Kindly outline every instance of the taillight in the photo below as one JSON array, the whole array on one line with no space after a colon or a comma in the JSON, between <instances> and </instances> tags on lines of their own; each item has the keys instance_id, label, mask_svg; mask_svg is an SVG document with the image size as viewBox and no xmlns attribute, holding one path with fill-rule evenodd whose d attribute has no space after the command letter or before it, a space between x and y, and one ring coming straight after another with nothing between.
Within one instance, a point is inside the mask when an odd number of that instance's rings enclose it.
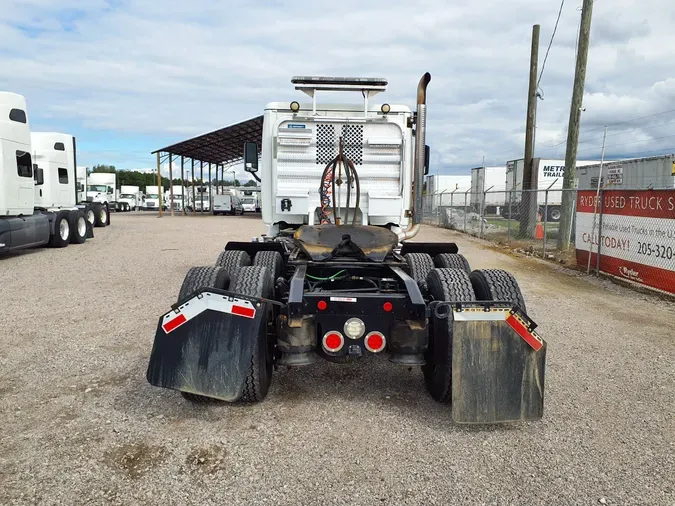
<instances>
[{"instance_id":1,"label":"taillight","mask_svg":"<svg viewBox=\"0 0 675 506\"><path fill-rule=\"evenodd\" d=\"M323 347L326 351L331 352L336 352L343 348L344 343L344 339L343 335L339 332L335 331L328 331L323 337L322 341Z\"/></svg>"},{"instance_id":2,"label":"taillight","mask_svg":"<svg viewBox=\"0 0 675 506\"><path fill-rule=\"evenodd\" d=\"M367 334L364 340L364 344L367 350L371 352L376 353L380 352L384 349L386 344L386 340L384 336L381 332L374 331Z\"/></svg>"}]
</instances>

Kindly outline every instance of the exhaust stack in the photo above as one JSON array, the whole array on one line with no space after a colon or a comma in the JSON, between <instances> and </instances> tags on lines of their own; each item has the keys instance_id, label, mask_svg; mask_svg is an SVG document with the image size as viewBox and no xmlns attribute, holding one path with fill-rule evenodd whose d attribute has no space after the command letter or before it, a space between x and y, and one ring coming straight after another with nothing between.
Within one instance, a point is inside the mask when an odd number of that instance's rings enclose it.
<instances>
[{"instance_id":1,"label":"exhaust stack","mask_svg":"<svg viewBox=\"0 0 675 506\"><path fill-rule=\"evenodd\" d=\"M419 81L417 91L416 131L415 136L414 171L414 176L412 188L413 214L413 226L407 230L403 231L398 235L401 241L414 237L418 232L421 225L423 200L422 195L423 187L425 155L426 133L426 101L427 87L431 79L430 73L426 72Z\"/></svg>"}]
</instances>

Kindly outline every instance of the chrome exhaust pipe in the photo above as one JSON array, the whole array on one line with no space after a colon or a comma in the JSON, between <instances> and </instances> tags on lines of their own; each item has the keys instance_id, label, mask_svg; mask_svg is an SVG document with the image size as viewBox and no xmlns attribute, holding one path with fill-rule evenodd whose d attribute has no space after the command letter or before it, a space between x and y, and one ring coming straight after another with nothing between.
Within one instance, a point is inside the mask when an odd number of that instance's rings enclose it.
<instances>
[{"instance_id":1,"label":"chrome exhaust pipe","mask_svg":"<svg viewBox=\"0 0 675 506\"><path fill-rule=\"evenodd\" d=\"M415 130L414 176L412 190L413 213L412 220L413 226L399 233L399 240L401 241L409 239L415 236L420 230L422 218L424 168L425 156L426 134L426 103L427 87L431 79L431 74L428 72L423 75L418 84L417 93L416 132Z\"/></svg>"}]
</instances>

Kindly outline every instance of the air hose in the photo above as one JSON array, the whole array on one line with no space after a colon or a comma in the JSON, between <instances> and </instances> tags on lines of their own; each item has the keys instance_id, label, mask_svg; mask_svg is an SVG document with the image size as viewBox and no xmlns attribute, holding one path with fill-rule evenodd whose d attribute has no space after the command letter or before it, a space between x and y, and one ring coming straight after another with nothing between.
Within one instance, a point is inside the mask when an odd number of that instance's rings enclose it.
<instances>
[{"instance_id":1,"label":"air hose","mask_svg":"<svg viewBox=\"0 0 675 506\"><path fill-rule=\"evenodd\" d=\"M336 185L342 185L341 172L342 167L344 167L347 186L347 197L345 213L345 224L348 224L348 215L351 198L351 193L352 187L355 187L356 193L356 199L354 215L352 219L352 225L356 224L357 213L360 203L360 182L358 174L352 161L344 155L343 148L342 137L340 137L339 146L339 152L337 156L327 164L323 172L319 189L319 193L321 206L320 218L319 220L320 224L331 224L330 214L331 200L334 219L337 225L339 218L337 210ZM332 195L328 195L330 190Z\"/></svg>"}]
</instances>

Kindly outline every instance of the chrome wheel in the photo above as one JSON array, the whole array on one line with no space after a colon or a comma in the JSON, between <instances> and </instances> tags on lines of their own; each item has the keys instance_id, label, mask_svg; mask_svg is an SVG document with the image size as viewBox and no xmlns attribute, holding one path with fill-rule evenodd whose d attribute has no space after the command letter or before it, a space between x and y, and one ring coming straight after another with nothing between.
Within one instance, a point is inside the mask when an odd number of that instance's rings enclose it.
<instances>
[{"instance_id":1,"label":"chrome wheel","mask_svg":"<svg viewBox=\"0 0 675 506\"><path fill-rule=\"evenodd\" d=\"M66 241L68 240L70 236L70 232L68 220L66 218L62 218L59 224L59 234L62 240Z\"/></svg>"}]
</instances>

